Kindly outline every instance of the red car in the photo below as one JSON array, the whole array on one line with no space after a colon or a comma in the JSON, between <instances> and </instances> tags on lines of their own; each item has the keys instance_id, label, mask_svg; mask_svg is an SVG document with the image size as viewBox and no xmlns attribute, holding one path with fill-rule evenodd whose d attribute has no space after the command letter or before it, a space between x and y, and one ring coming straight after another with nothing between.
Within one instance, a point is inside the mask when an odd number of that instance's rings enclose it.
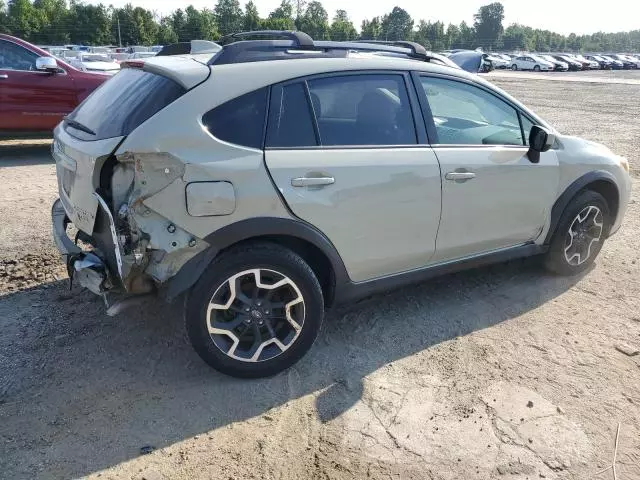
<instances>
[{"instance_id":1,"label":"red car","mask_svg":"<svg viewBox=\"0 0 640 480\"><path fill-rule=\"evenodd\" d=\"M50 133L57 124L94 90L110 77L102 74L83 72L54 57L49 53L27 42L5 34L0 34L0 133L4 136L18 136L25 133Z\"/></svg>"}]
</instances>

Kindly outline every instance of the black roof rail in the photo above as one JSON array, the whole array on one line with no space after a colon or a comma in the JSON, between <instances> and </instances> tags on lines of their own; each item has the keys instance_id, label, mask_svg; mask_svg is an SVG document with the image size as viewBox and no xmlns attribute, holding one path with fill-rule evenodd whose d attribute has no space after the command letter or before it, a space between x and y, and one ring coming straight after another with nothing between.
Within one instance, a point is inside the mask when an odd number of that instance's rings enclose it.
<instances>
[{"instance_id":1,"label":"black roof rail","mask_svg":"<svg viewBox=\"0 0 640 480\"><path fill-rule=\"evenodd\" d=\"M224 44L222 50L212 57L208 63L218 65L253 62L271 60L287 60L297 58L334 58L347 56L349 51L374 52L398 55L417 60L436 63L455 68L460 68L444 56L429 52L421 45L415 42L403 41L387 41L363 40L342 42L338 41L314 41L307 33L296 31L286 31L269 30L265 31L243 32L228 35L222 38L219 43ZM251 37L262 37L262 39L252 39Z\"/></svg>"},{"instance_id":2,"label":"black roof rail","mask_svg":"<svg viewBox=\"0 0 640 480\"><path fill-rule=\"evenodd\" d=\"M240 32L227 35L220 39L220 44L224 45L232 42L241 40L245 38L258 37L268 37L283 38L291 40L295 43L295 47L303 49L314 49L314 41L308 34L298 31L262 30L258 31Z\"/></svg>"},{"instance_id":3,"label":"black roof rail","mask_svg":"<svg viewBox=\"0 0 640 480\"><path fill-rule=\"evenodd\" d=\"M362 43L395 46L410 49L412 52L412 54L418 57L425 57L429 56L429 52L424 48L424 46L416 42L408 41L393 41L371 40L355 40L351 43Z\"/></svg>"}]
</instances>

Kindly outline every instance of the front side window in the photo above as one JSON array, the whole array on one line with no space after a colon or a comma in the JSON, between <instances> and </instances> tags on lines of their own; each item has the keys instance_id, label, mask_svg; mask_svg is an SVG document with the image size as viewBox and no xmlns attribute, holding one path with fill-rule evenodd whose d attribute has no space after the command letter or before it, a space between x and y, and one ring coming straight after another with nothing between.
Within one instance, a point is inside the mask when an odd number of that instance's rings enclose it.
<instances>
[{"instance_id":1,"label":"front side window","mask_svg":"<svg viewBox=\"0 0 640 480\"><path fill-rule=\"evenodd\" d=\"M531 128L536 124L530 120L530 119L523 115L520 116L521 119L525 145L529 145L529 137L531 130Z\"/></svg>"},{"instance_id":2,"label":"front side window","mask_svg":"<svg viewBox=\"0 0 640 480\"><path fill-rule=\"evenodd\" d=\"M22 47L11 42L0 40L0 70L7 70L30 71L36 71L36 59L39 57L34 53Z\"/></svg>"},{"instance_id":3,"label":"front side window","mask_svg":"<svg viewBox=\"0 0 640 480\"><path fill-rule=\"evenodd\" d=\"M202 122L209 132L217 138L230 143L253 148L261 149L267 105L267 87L248 93L227 102L217 107L203 115Z\"/></svg>"},{"instance_id":4,"label":"front side window","mask_svg":"<svg viewBox=\"0 0 640 480\"><path fill-rule=\"evenodd\" d=\"M421 77L421 82L428 100L438 137L437 144L470 145L525 145L517 110L506 102L478 87L465 83L441 78Z\"/></svg>"},{"instance_id":5,"label":"front side window","mask_svg":"<svg viewBox=\"0 0 640 480\"><path fill-rule=\"evenodd\" d=\"M375 74L330 77L311 80L308 83L313 108L317 122L321 144L329 146L412 145L417 143L416 132L404 78L400 75Z\"/></svg>"}]
</instances>

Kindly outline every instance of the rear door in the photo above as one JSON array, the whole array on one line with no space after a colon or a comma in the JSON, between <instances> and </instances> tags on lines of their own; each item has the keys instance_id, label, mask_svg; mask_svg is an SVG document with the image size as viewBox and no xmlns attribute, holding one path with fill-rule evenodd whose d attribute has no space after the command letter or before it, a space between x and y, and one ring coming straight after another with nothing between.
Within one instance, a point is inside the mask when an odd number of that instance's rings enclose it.
<instances>
[{"instance_id":1,"label":"rear door","mask_svg":"<svg viewBox=\"0 0 640 480\"><path fill-rule=\"evenodd\" d=\"M535 164L528 159L528 134L533 124L522 112L497 94L468 81L441 76L416 75L428 107L425 116L435 152L442 168L442 215L437 241L437 251L434 261L449 261L522 245L535 240L543 230L555 200L559 184L558 158L554 149L541 154L539 163Z\"/></svg>"},{"instance_id":2,"label":"rear door","mask_svg":"<svg viewBox=\"0 0 640 480\"><path fill-rule=\"evenodd\" d=\"M0 40L0 130L9 131L50 131L60 122L64 115L68 114L74 109L78 102L75 84L72 77L62 68L55 74L37 71L36 65L37 54L21 46L7 40Z\"/></svg>"},{"instance_id":3,"label":"rear door","mask_svg":"<svg viewBox=\"0 0 640 480\"><path fill-rule=\"evenodd\" d=\"M426 266L434 253L441 206L440 168L434 153L426 143L426 134L417 105L416 93L407 74L399 72L358 72L328 75L299 80L272 88L265 152L266 164L277 186L294 214L318 228L332 241L342 258L352 280L357 282Z\"/></svg>"}]
</instances>

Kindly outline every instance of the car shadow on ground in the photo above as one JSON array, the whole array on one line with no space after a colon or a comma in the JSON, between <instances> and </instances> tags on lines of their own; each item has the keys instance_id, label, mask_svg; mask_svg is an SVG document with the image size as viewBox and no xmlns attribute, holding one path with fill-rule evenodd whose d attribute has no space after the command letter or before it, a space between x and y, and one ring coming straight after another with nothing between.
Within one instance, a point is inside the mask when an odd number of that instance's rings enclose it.
<instances>
[{"instance_id":1,"label":"car shadow on ground","mask_svg":"<svg viewBox=\"0 0 640 480\"><path fill-rule=\"evenodd\" d=\"M107 468L139 455L141 447L148 445L158 448L262 414L293 399L310 394L316 395L317 415L322 422L329 421L353 406L362 396L364 378L384 366L420 352L436 344L508 321L545 303L571 288L580 278L563 278L546 275L531 259L450 275L329 312L320 337L310 352L295 367L275 377L261 380L239 380L216 373L199 360L184 337L180 302L168 307L158 300L112 318L105 317L102 301L85 292L69 294L61 283L37 292L20 293L0 297L0 318L9 318L4 337L11 340L7 358L14 354L18 359L7 364L0 380L0 458L11 459L2 471L13 478L34 476L28 472L38 471L45 477L78 477ZM61 453L72 459L61 465ZM9 377L3 394L3 376Z\"/></svg>"},{"instance_id":2,"label":"car shadow on ground","mask_svg":"<svg viewBox=\"0 0 640 480\"><path fill-rule=\"evenodd\" d=\"M50 164L54 163L51 153L51 140L47 141L31 141L27 143L10 143L0 141L0 168L7 167L15 167L31 165Z\"/></svg>"}]
</instances>

